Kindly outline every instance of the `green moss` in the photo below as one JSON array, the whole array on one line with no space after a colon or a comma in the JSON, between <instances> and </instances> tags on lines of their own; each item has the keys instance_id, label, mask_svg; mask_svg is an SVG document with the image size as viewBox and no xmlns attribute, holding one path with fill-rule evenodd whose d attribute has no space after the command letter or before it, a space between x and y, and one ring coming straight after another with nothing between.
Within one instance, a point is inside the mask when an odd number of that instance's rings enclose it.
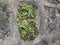
<instances>
[{"instance_id":1,"label":"green moss","mask_svg":"<svg viewBox=\"0 0 60 45\"><path fill-rule=\"evenodd\" d=\"M28 3L21 3L17 6L19 7L18 10L17 19L18 25L18 29L21 37L25 40L32 40L37 36L38 32L37 31L36 23L35 20L36 22L35 17L36 19L35 11L37 11L33 9L35 9L33 5Z\"/></svg>"},{"instance_id":2,"label":"green moss","mask_svg":"<svg viewBox=\"0 0 60 45\"><path fill-rule=\"evenodd\" d=\"M4 13L7 9L6 8L6 5L0 3L0 11L1 9Z\"/></svg>"}]
</instances>

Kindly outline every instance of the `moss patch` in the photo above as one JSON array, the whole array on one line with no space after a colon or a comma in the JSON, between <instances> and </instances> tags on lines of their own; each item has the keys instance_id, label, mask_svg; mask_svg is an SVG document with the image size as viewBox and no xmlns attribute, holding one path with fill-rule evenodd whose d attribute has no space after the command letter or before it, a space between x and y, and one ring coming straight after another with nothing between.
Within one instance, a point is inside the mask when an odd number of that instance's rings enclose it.
<instances>
[{"instance_id":1,"label":"moss patch","mask_svg":"<svg viewBox=\"0 0 60 45\"><path fill-rule=\"evenodd\" d=\"M17 20L18 24L18 29L21 37L25 40L32 40L37 36L38 32L36 25L36 18L35 20L36 16L35 14L36 12L36 7L29 3L19 3L18 8Z\"/></svg>"}]
</instances>

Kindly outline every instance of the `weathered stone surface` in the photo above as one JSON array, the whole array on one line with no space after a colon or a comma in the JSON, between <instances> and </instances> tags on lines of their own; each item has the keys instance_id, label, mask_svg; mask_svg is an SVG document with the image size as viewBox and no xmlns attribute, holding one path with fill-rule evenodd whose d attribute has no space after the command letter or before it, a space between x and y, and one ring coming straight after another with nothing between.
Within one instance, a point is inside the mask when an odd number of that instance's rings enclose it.
<instances>
[{"instance_id":1,"label":"weathered stone surface","mask_svg":"<svg viewBox=\"0 0 60 45\"><path fill-rule=\"evenodd\" d=\"M19 44L24 45L60 45L60 34L59 36L60 32L60 5L58 1L57 3L55 2L52 3L52 0L0 0L2 2L5 4L5 2L8 6L7 7L7 12L8 12L10 16L9 21L10 31L11 29L10 34L5 40L1 40L0 38L0 45L21 45ZM35 40L28 42L30 41L25 41L21 39L19 34L16 20L17 17L16 17L18 10L17 11L19 1L29 1L33 3L34 1L37 6L38 4L38 8L37 15L39 15L35 18L37 18L37 26L39 30L38 29L39 34L38 35L35 39ZM0 15L0 20L2 18ZM2 15L4 15L3 13ZM56 3L56 4L55 5L55 3ZM0 14L1 14L1 13L0 12Z\"/></svg>"},{"instance_id":2,"label":"weathered stone surface","mask_svg":"<svg viewBox=\"0 0 60 45\"><path fill-rule=\"evenodd\" d=\"M0 45L20 45L20 38L17 27L16 16L16 11L18 10L14 10L17 8L13 6L16 6L11 2L15 2L11 0L12 1L8 0L0 0L0 2L7 5L7 14L8 12L10 16L8 20L9 20L9 25L8 23L10 31L8 36L7 38L7 35L5 39L0 39ZM1 19L5 18L3 16L6 14L4 13L0 13L0 18L1 16L0 20ZM5 22L1 22L4 23L4 24L6 28L6 23ZM6 30L8 30L7 28ZM12 5L11 6L11 4L12 4ZM1 26L1 25L0 24L0 26ZM5 33L5 30L4 31Z\"/></svg>"}]
</instances>

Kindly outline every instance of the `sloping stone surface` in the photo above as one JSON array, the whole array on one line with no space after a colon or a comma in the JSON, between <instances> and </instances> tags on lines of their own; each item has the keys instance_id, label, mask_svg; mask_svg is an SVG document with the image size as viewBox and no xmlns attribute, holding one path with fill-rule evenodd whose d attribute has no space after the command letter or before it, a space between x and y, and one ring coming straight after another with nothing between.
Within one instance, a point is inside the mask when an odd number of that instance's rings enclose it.
<instances>
[{"instance_id":1,"label":"sloping stone surface","mask_svg":"<svg viewBox=\"0 0 60 45\"><path fill-rule=\"evenodd\" d=\"M4 39L0 39L0 45L20 45L20 38L19 33L17 28L16 15L16 10L15 9L17 8L15 8L13 3L12 2L14 1L10 0L12 1L8 0L0 0L0 2L7 5L7 11L9 14L10 15L9 20L9 27L10 31L8 37L7 37ZM0 16L3 20L3 17L4 13L0 13L2 15ZM5 22L3 23L5 24ZM12 4L12 5L11 6L11 4ZM5 27L6 27L7 26L5 26Z\"/></svg>"}]
</instances>

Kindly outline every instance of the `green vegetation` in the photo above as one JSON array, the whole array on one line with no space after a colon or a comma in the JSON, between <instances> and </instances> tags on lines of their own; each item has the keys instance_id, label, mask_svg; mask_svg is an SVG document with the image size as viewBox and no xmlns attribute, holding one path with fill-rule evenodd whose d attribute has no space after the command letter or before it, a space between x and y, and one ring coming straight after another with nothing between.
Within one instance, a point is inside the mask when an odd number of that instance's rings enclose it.
<instances>
[{"instance_id":1,"label":"green vegetation","mask_svg":"<svg viewBox=\"0 0 60 45\"><path fill-rule=\"evenodd\" d=\"M19 32L21 37L25 40L32 40L36 37L38 33L37 30L35 17L37 16L35 14L36 8L33 8L35 7L31 4L27 3L21 3L17 6L19 6L18 11L17 17L18 27Z\"/></svg>"}]
</instances>

